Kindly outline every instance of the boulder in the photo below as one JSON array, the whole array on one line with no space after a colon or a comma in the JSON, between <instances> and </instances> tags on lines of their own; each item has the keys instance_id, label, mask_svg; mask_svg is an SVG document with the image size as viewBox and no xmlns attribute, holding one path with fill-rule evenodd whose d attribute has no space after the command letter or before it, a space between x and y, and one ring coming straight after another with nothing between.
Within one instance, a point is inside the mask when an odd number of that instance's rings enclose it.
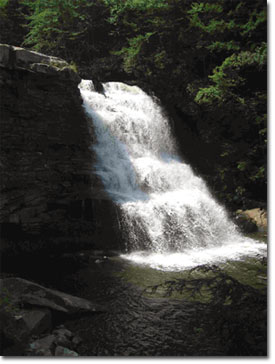
<instances>
[{"instance_id":1,"label":"boulder","mask_svg":"<svg viewBox=\"0 0 275 364\"><path fill-rule=\"evenodd\" d=\"M49 299L45 298L42 296L40 296L44 294L41 290L40 292L39 290L38 295L28 294L26 294L21 296L21 302L25 305L30 306L28 305L34 306L47 307L52 310L66 313L68 312L68 310L60 305L57 304Z\"/></svg>"},{"instance_id":2,"label":"boulder","mask_svg":"<svg viewBox=\"0 0 275 364\"><path fill-rule=\"evenodd\" d=\"M10 69L24 69L39 73L42 73L55 76L58 72L58 77L65 78L77 81L79 83L81 80L79 76L75 73L69 64L65 61L59 58L51 56L46 55L38 52L27 50L23 48L5 44L0 44L0 67L4 67Z\"/></svg>"},{"instance_id":3,"label":"boulder","mask_svg":"<svg viewBox=\"0 0 275 364\"><path fill-rule=\"evenodd\" d=\"M65 67L69 65L66 61L56 57L50 56L37 52L28 50L20 47L10 46L13 51L15 52L16 56L16 64L19 65L27 65L37 63L42 63L51 65L53 64L59 67Z\"/></svg>"},{"instance_id":4,"label":"boulder","mask_svg":"<svg viewBox=\"0 0 275 364\"><path fill-rule=\"evenodd\" d=\"M61 346L71 348L72 343L71 342L67 337L63 336L57 336L55 342L58 346Z\"/></svg>"},{"instance_id":5,"label":"boulder","mask_svg":"<svg viewBox=\"0 0 275 364\"><path fill-rule=\"evenodd\" d=\"M55 350L55 356L64 356L75 357L79 356L75 351L71 350L68 349L68 348L61 346L57 346Z\"/></svg>"},{"instance_id":6,"label":"boulder","mask_svg":"<svg viewBox=\"0 0 275 364\"><path fill-rule=\"evenodd\" d=\"M53 331L53 333L56 337L55 342L56 345L71 348L72 343L71 340L71 339L73 335L72 332L64 328L62 329L58 329Z\"/></svg>"},{"instance_id":7,"label":"boulder","mask_svg":"<svg viewBox=\"0 0 275 364\"><path fill-rule=\"evenodd\" d=\"M76 351L72 350L76 348L82 340L78 336L74 336L72 332L67 329L63 327L64 328L55 329L51 334L35 340L29 343L26 352L28 356L79 356ZM77 344L75 344L74 339L77 339Z\"/></svg>"},{"instance_id":8,"label":"boulder","mask_svg":"<svg viewBox=\"0 0 275 364\"><path fill-rule=\"evenodd\" d=\"M76 348L82 343L82 339L78 336L77 335L73 337L72 342L73 347Z\"/></svg>"},{"instance_id":9,"label":"boulder","mask_svg":"<svg viewBox=\"0 0 275 364\"><path fill-rule=\"evenodd\" d=\"M85 299L70 295L59 291L46 288L40 285L21 278L9 278L0 280L1 284L8 293L11 301L18 304L23 304L25 306L32 306L51 309L50 310L64 313L69 315L83 313L92 313L105 311L104 308Z\"/></svg>"},{"instance_id":10,"label":"boulder","mask_svg":"<svg viewBox=\"0 0 275 364\"><path fill-rule=\"evenodd\" d=\"M53 335L48 335L48 336L32 342L29 344L28 353L29 355L34 356L52 356L55 346L54 344L55 340L55 336Z\"/></svg>"},{"instance_id":11,"label":"boulder","mask_svg":"<svg viewBox=\"0 0 275 364\"><path fill-rule=\"evenodd\" d=\"M23 321L25 325L29 332L33 335L33 334L38 335L47 331L51 328L51 314L50 310L46 309L33 309L31 310L21 310L17 316L17 321Z\"/></svg>"},{"instance_id":12,"label":"boulder","mask_svg":"<svg viewBox=\"0 0 275 364\"><path fill-rule=\"evenodd\" d=\"M236 222L244 232L253 232L257 231L266 232L267 230L267 212L265 209L257 208L253 208L255 209L245 210L237 210L236 213Z\"/></svg>"},{"instance_id":13,"label":"boulder","mask_svg":"<svg viewBox=\"0 0 275 364\"><path fill-rule=\"evenodd\" d=\"M67 338L71 338L73 335L71 331L63 327L58 329L57 329L53 331L53 335L54 334L58 336L62 336L63 338L63 336Z\"/></svg>"},{"instance_id":14,"label":"boulder","mask_svg":"<svg viewBox=\"0 0 275 364\"><path fill-rule=\"evenodd\" d=\"M234 220L237 225L243 233L250 233L257 232L258 229L256 224L250 219L246 216L241 214L237 214Z\"/></svg>"},{"instance_id":15,"label":"boulder","mask_svg":"<svg viewBox=\"0 0 275 364\"><path fill-rule=\"evenodd\" d=\"M31 336L36 335L40 335L45 332L51 329L52 323L51 316L51 312L47 309L36 309L30 310L14 308L14 310L8 310L4 309L0 311L1 321L1 328L2 332L7 339L14 343L23 343L27 341Z\"/></svg>"}]
</instances>

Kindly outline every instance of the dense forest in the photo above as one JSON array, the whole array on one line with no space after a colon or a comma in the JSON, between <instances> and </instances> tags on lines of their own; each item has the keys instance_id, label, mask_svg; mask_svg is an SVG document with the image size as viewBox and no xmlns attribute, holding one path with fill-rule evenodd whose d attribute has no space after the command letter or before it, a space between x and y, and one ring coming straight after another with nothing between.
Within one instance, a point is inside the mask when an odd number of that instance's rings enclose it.
<instances>
[{"instance_id":1,"label":"dense forest","mask_svg":"<svg viewBox=\"0 0 275 364\"><path fill-rule=\"evenodd\" d=\"M92 79L100 90L100 82L119 81L138 85L147 92L159 98L171 119L182 154L198 173L204 176L216 196L231 208L251 208L265 205L266 198L267 122L266 96L267 80L267 50L266 29L267 15L266 2L259 0L208 0L202 1L184 0L0 0L0 19L1 25L0 42L28 48L65 59L76 69L82 78Z\"/></svg>"}]
</instances>

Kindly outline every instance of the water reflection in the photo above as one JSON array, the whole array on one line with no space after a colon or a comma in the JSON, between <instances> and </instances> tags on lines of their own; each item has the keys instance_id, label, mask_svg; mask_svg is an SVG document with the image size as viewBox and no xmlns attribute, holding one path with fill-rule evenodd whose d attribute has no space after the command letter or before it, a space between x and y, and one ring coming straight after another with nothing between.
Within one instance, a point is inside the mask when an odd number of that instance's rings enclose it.
<instances>
[{"instance_id":1,"label":"water reflection","mask_svg":"<svg viewBox=\"0 0 275 364\"><path fill-rule=\"evenodd\" d=\"M148 293L148 287L175 282L185 279L194 282L195 277L200 283L205 279L214 279L216 274L206 272L202 275L199 271L196 275L190 277L188 272L182 273L157 271L150 268L143 268L124 261L119 258L109 258L102 264L91 264L88 268L78 272L76 280L82 283L81 294L85 297L96 301L107 306L107 312L69 322L69 327L79 333L83 340L81 355L98 356L212 356L243 355L266 355L266 296L263 290L257 290L247 284L253 284L247 281L228 286L231 290L235 288L234 300L223 305L222 299L226 286L220 287L217 292L221 301L214 299L211 304L204 297L208 291L201 290L203 296L197 295L196 300L187 298L186 295L177 292L171 297L166 297L166 289L160 287L153 295ZM246 269L256 279L260 267L266 268L259 260L256 264L252 261L237 267L240 277ZM229 282L235 282L236 274ZM231 271L236 271L236 265Z\"/></svg>"}]
</instances>

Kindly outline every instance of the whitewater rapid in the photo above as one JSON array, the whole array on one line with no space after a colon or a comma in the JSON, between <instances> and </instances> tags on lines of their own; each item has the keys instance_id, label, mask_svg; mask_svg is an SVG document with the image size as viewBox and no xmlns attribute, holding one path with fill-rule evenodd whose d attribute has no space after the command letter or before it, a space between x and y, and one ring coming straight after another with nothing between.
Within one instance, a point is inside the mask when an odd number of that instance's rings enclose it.
<instances>
[{"instance_id":1,"label":"whitewater rapid","mask_svg":"<svg viewBox=\"0 0 275 364\"><path fill-rule=\"evenodd\" d=\"M96 172L100 177L109 196L121 208L121 228L125 235L127 253L121 256L140 264L146 264L156 269L171 270L180 270L194 267L203 264L209 264L242 259L247 256L266 255L266 244L243 236L238 231L235 225L230 220L224 207L217 203L209 191L204 181L193 172L192 168L181 159L167 119L159 103L136 86L129 86L122 83L112 82L104 84L104 93L97 93L94 89L92 81L82 80L80 87L84 108L94 126L97 142L93 147L97 157Z\"/></svg>"}]
</instances>

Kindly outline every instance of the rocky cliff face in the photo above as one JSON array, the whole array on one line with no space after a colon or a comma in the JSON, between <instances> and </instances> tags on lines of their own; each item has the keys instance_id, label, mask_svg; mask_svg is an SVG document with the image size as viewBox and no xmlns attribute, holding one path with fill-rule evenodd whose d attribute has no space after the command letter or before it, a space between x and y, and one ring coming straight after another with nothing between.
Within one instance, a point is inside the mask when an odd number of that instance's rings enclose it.
<instances>
[{"instance_id":1,"label":"rocky cliff face","mask_svg":"<svg viewBox=\"0 0 275 364\"><path fill-rule=\"evenodd\" d=\"M93 130L83 112L81 98L77 86L80 81L79 77L65 61L20 48L7 45L0 45L1 143L1 201L0 212L1 234L1 251L7 253L52 252L80 249L86 246L99 249L117 247L117 237L115 232L116 212L114 207L104 194L100 183L94 174L92 169L94 157L91 146L94 141Z\"/></svg>"}]
</instances>

